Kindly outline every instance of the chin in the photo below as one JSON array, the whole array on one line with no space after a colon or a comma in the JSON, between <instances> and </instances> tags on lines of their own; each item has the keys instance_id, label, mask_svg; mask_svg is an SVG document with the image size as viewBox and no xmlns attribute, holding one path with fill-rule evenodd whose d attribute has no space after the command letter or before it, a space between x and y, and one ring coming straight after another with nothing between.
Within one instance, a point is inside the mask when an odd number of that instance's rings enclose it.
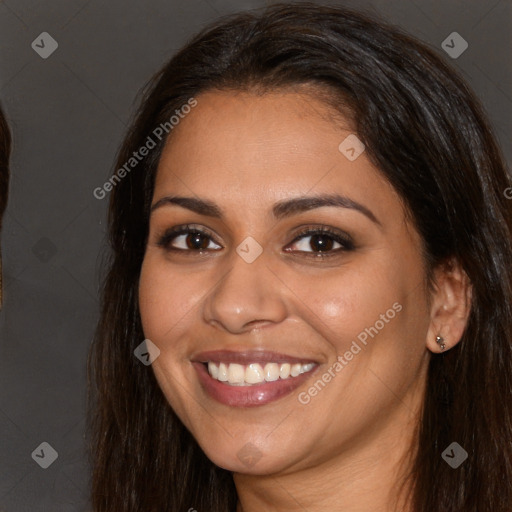
<instances>
[{"instance_id":1,"label":"chin","mask_svg":"<svg viewBox=\"0 0 512 512\"><path fill-rule=\"evenodd\" d=\"M207 457L216 465L226 470L238 473L256 475L266 475L279 473L284 471L293 464L293 462L283 445L279 443L282 448L278 451L275 447L267 447L257 446L250 441L237 441L231 441L228 445L201 446Z\"/></svg>"}]
</instances>

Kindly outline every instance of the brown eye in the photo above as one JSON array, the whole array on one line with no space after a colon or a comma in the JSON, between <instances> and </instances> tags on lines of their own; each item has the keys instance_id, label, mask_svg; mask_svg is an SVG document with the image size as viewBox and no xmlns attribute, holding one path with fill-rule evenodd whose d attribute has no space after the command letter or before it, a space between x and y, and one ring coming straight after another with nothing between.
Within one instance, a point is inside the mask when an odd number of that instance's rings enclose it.
<instances>
[{"instance_id":1,"label":"brown eye","mask_svg":"<svg viewBox=\"0 0 512 512\"><path fill-rule=\"evenodd\" d=\"M171 251L199 252L207 250L210 243L213 243L212 237L210 233L197 228L192 228L188 226L182 226L166 231L164 234L158 241L159 246ZM216 249L221 247L218 245Z\"/></svg>"},{"instance_id":2,"label":"brown eye","mask_svg":"<svg viewBox=\"0 0 512 512\"><path fill-rule=\"evenodd\" d=\"M292 242L292 246L294 245L298 247L298 252L311 253L307 256L317 257L334 256L343 252L354 250L354 244L348 235L342 234L327 228L318 228L314 229L308 228L300 233L300 235Z\"/></svg>"}]
</instances>

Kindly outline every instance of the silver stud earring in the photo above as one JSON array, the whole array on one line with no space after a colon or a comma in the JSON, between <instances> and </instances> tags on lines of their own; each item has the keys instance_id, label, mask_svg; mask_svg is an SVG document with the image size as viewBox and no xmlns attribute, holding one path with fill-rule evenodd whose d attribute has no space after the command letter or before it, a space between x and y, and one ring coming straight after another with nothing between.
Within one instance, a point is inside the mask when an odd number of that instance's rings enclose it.
<instances>
[{"instance_id":1,"label":"silver stud earring","mask_svg":"<svg viewBox=\"0 0 512 512\"><path fill-rule=\"evenodd\" d=\"M436 337L436 342L439 346L441 350L444 350L446 346L444 342L444 338L438 335Z\"/></svg>"}]
</instances>

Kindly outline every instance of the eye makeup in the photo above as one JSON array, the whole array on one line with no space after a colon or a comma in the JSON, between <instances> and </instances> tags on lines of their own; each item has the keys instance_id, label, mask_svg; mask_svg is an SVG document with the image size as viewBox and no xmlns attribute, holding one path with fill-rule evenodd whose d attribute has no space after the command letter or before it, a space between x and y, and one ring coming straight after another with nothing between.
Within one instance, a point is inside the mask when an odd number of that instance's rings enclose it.
<instances>
[{"instance_id":1,"label":"eye makeup","mask_svg":"<svg viewBox=\"0 0 512 512\"><path fill-rule=\"evenodd\" d=\"M301 229L287 247L294 244L301 239L308 237L312 239L310 244L314 243L317 246L318 252L314 251L292 250L285 248L286 252L300 253L306 257L323 258L337 256L341 253L355 250L355 245L351 237L343 231L331 228L327 226L308 226ZM157 245L166 251L172 252L191 253L200 253L211 250L216 251L220 249L208 249L209 242L208 239L212 242L220 246L216 240L216 236L208 229L198 225L190 224L185 224L174 227L164 231L164 233L158 237ZM185 245L189 248L180 248L172 245L176 239L184 236ZM331 246L336 243L339 244L339 248L333 249Z\"/></svg>"}]
</instances>

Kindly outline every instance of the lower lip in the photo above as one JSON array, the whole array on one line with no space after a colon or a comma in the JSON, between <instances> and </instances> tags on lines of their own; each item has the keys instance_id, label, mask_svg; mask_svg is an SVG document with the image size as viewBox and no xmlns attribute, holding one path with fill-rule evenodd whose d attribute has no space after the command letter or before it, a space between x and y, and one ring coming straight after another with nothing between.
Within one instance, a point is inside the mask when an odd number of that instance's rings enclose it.
<instances>
[{"instance_id":1,"label":"lower lip","mask_svg":"<svg viewBox=\"0 0 512 512\"><path fill-rule=\"evenodd\" d=\"M234 407L251 407L264 405L279 399L290 394L308 379L319 368L317 367L310 371L284 380L280 379L274 381L261 384L245 386L232 386L224 383L212 378L209 374L207 369L203 363L193 362L203 388L212 398L223 404Z\"/></svg>"}]
</instances>

